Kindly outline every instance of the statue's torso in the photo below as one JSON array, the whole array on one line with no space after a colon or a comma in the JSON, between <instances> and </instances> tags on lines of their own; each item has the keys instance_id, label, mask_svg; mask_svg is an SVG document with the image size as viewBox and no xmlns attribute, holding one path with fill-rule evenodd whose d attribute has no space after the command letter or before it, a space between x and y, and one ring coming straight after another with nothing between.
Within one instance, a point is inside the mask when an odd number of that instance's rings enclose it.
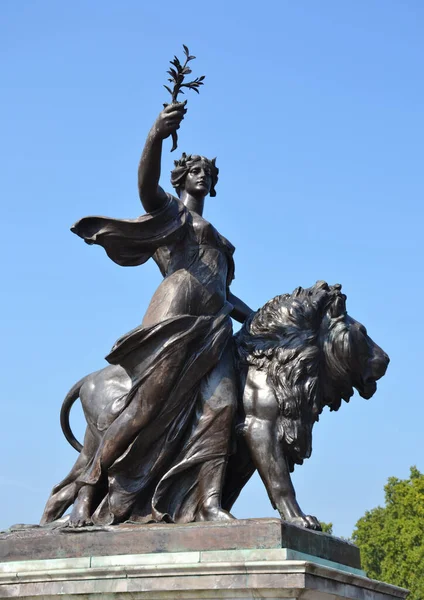
<instances>
[{"instance_id":1,"label":"statue's torso","mask_svg":"<svg viewBox=\"0 0 424 600\"><path fill-rule=\"evenodd\" d=\"M153 257L165 278L154 294L142 323L148 326L174 316L186 314L198 316L216 314L222 307L227 297L228 286L233 276L232 246L210 223L195 213L190 213L185 227L179 239L173 243L159 248Z\"/></svg>"}]
</instances>

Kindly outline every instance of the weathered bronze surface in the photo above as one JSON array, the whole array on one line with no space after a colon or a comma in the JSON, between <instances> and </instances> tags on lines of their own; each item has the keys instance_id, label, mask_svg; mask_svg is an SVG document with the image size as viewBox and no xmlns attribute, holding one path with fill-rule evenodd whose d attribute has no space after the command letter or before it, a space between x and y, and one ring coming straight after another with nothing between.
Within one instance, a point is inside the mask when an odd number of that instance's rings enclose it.
<instances>
[{"instance_id":1,"label":"weathered bronze surface","mask_svg":"<svg viewBox=\"0 0 424 600\"><path fill-rule=\"evenodd\" d=\"M125 524L101 527L67 528L50 529L43 527L20 530L0 534L0 562L93 556L155 553L170 552L179 552L286 548L360 569L359 549L351 543L326 534L319 533L273 519L250 519L227 522L204 522L201 527L201 536L198 524L151 524L147 525Z\"/></svg>"},{"instance_id":2,"label":"weathered bronze surface","mask_svg":"<svg viewBox=\"0 0 424 600\"><path fill-rule=\"evenodd\" d=\"M163 140L175 135L187 111L186 104L173 101L158 116L146 140L138 171L139 196L146 214L132 221L100 217L84 217L71 230L88 243L102 246L111 260L122 266L138 266L153 258L164 278L152 298L141 325L118 340L107 357L110 366L84 377L71 389L64 402L61 415L62 428L68 440L80 453L69 475L53 489L42 518L42 525L56 521L73 505L67 526L109 525L122 523L232 521L231 506L254 470L258 469L272 503L283 519L306 528L321 529L316 518L304 514L297 503L289 472L312 453L312 429L325 405L336 411L357 389L363 398L370 398L376 390L376 382L385 372L389 358L369 337L364 327L348 315L340 285L330 286L324 282L274 298L256 313L229 291L234 274L233 247L203 216L205 197L215 195L219 172L214 159L184 154L176 163L170 179L177 196L165 193L159 184ZM79 396L88 422L83 445L74 438L69 426L69 409ZM234 338L231 317L245 324Z\"/></svg>"}]
</instances>

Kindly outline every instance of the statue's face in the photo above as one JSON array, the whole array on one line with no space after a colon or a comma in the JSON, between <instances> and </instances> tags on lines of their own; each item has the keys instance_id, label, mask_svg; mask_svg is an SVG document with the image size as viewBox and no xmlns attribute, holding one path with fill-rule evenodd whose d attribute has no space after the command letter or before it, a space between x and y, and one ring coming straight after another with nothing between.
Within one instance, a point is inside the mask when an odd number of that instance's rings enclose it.
<instances>
[{"instance_id":1,"label":"statue's face","mask_svg":"<svg viewBox=\"0 0 424 600\"><path fill-rule=\"evenodd\" d=\"M212 177L210 167L203 162L200 161L193 164L190 168L185 179L184 188L187 193L195 197L201 196L204 197L210 192L212 184Z\"/></svg>"}]
</instances>

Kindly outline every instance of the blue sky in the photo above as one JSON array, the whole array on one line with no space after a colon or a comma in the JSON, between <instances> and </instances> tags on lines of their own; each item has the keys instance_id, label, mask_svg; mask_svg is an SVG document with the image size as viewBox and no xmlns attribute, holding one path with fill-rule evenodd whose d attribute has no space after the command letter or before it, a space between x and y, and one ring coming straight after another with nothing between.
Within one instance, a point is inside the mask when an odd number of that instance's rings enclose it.
<instances>
[{"instance_id":1,"label":"blue sky","mask_svg":"<svg viewBox=\"0 0 424 600\"><path fill-rule=\"evenodd\" d=\"M0 527L38 521L51 488L67 473L77 455L61 435L58 417L62 399L76 380L105 364L104 358L117 338L139 324L160 276L154 263L126 270L112 263L100 248L85 246L68 228L80 217L94 213L130 219L142 213L136 190L137 164L146 134L168 96L163 88L168 62L184 42L197 57L193 73L207 75L200 96L190 94L187 115L180 131L180 150L218 157L220 176L216 198L208 200L205 215L237 248L234 293L256 308L275 295L322 280L343 283L349 313L367 326L370 334L391 356L391 365L374 398L368 402L356 396L336 414L325 411L314 432L314 449L311 459L293 475L302 509L334 524L335 534L349 536L359 516L383 501L383 485L389 476L407 477L412 463L424 471L422 378L423 364L422 274L423 128L424 6L420 0L290 1L237 2L144 2L3 0L0 4L0 94L2 198L2 293L0 297L2 386ZM256 477L245 489L233 512L240 518L275 516L260 480ZM161 181L166 190L173 159L166 141ZM82 438L83 422L79 409L71 416L74 429Z\"/></svg>"}]
</instances>

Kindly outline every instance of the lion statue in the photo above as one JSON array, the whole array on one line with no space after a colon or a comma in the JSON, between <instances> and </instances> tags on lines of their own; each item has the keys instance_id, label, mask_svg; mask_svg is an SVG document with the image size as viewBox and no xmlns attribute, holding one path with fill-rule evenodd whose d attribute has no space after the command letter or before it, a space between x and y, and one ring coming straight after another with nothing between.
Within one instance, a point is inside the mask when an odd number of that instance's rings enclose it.
<instances>
[{"instance_id":1,"label":"lion statue","mask_svg":"<svg viewBox=\"0 0 424 600\"><path fill-rule=\"evenodd\" d=\"M345 297L339 284L332 286L320 281L310 288L297 288L293 293L277 296L249 317L235 337L236 357L240 379L240 400L235 422L236 449L228 462L221 506L229 511L249 478L257 469L264 483L273 507L279 511L282 519L307 528L322 529L317 519L302 512L297 501L290 475L295 465L310 457L312 449L312 428L325 406L338 411L343 400L348 402L355 388L363 398L369 399L376 392L376 381L384 375L389 361L387 354L368 336L365 327L346 313ZM65 437L80 454L69 475L53 489L42 518L41 524L58 519L74 501L78 492L77 479L86 464L94 455L106 424L102 424L102 415L106 409L119 411L131 386L131 379L121 366L108 366L101 370L86 376L73 386L63 402L61 413L61 424ZM83 446L75 439L69 424L70 408L80 396L88 426ZM74 525L85 525L74 516Z\"/></svg>"},{"instance_id":2,"label":"lion statue","mask_svg":"<svg viewBox=\"0 0 424 600\"><path fill-rule=\"evenodd\" d=\"M229 510L243 487L257 468L274 508L278 510L283 520L308 528L322 529L317 519L302 512L297 501L290 475L295 465L310 457L312 450L312 428L325 406L338 411L343 400L349 402L355 387L363 398L368 399L376 392L376 381L385 374L390 358L368 335L364 326L346 313L346 299L339 284L331 286L320 280L314 286L304 289L299 287L291 294L280 295L271 300L249 318L235 337L241 382L241 400L237 426L238 434L237 452L229 460L223 498L223 507Z\"/></svg>"}]
</instances>

